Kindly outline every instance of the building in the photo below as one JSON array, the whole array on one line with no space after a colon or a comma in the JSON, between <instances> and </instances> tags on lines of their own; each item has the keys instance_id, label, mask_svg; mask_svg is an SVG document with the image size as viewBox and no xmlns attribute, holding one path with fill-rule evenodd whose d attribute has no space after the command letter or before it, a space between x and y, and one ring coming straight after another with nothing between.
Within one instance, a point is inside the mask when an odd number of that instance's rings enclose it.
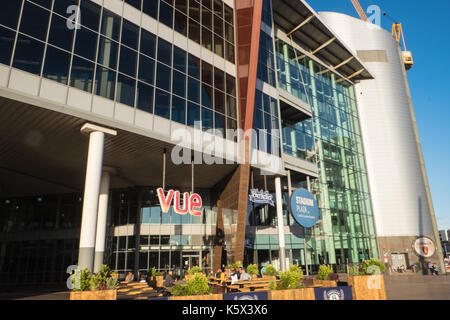
<instances>
[{"instance_id":1,"label":"building","mask_svg":"<svg viewBox=\"0 0 450 320\"><path fill-rule=\"evenodd\" d=\"M449 259L450 257L450 230L448 229L444 230L439 230L440 240L444 257L445 258Z\"/></svg>"},{"instance_id":2,"label":"building","mask_svg":"<svg viewBox=\"0 0 450 320\"><path fill-rule=\"evenodd\" d=\"M374 80L374 72L337 32L303 0L256 0L252 2L225 0L125 0L9 0L0 13L0 151L0 283L5 284L28 283L63 283L68 278L67 269L75 264L95 271L104 262L121 274L173 269L179 271L198 264L206 271L237 260L264 266L270 263L279 268L294 262L313 273L323 263L331 264L337 272L344 271L347 263L355 263L384 253L377 243L378 218L373 208L375 202L367 145L358 86ZM298 188L308 189L315 195L320 209L319 221L311 228L302 228L288 211L289 195ZM270 200L263 204L249 201L252 190ZM429 198L423 197L424 207L430 206ZM242 131L256 133L248 137ZM430 218L433 211L423 211Z\"/></svg>"}]
</instances>

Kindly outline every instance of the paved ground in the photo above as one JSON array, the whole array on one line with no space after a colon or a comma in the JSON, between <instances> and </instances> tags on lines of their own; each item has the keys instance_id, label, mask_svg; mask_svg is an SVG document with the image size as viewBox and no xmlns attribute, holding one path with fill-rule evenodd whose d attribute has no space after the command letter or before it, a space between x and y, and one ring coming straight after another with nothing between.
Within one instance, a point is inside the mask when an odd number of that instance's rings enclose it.
<instances>
[{"instance_id":1,"label":"paved ground","mask_svg":"<svg viewBox=\"0 0 450 320\"><path fill-rule=\"evenodd\" d=\"M450 300L450 275L433 276L429 275L425 276L421 275L394 275L392 276L385 276L385 280L386 292L388 300Z\"/></svg>"}]
</instances>

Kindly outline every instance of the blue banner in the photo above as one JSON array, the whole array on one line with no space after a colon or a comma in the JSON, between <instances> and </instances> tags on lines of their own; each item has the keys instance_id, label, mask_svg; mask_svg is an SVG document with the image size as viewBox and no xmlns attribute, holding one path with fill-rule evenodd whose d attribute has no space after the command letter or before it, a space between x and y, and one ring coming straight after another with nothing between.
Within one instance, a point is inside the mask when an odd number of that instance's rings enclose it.
<instances>
[{"instance_id":1,"label":"blue banner","mask_svg":"<svg viewBox=\"0 0 450 320\"><path fill-rule=\"evenodd\" d=\"M352 295L352 287L348 286L342 286L338 287L320 287L314 288L315 295L315 299L318 300L353 300Z\"/></svg>"},{"instance_id":2,"label":"blue banner","mask_svg":"<svg viewBox=\"0 0 450 320\"><path fill-rule=\"evenodd\" d=\"M263 291L261 292L254 292L234 293L228 293L223 295L223 300L268 300L268 293L267 291Z\"/></svg>"}]
</instances>

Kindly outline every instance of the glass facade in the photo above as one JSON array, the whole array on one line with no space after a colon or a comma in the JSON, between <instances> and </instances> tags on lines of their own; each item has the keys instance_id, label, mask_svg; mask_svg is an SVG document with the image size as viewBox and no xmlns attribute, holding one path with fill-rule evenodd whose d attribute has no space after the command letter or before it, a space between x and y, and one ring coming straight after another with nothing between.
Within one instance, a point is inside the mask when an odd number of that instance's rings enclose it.
<instances>
[{"instance_id":1,"label":"glass facade","mask_svg":"<svg viewBox=\"0 0 450 320\"><path fill-rule=\"evenodd\" d=\"M135 108L193 127L194 121L203 121L203 129L216 129L216 134L225 137L225 129L237 129L236 79L231 75L188 53L184 50L98 5L89 1L49 1L45 6L42 1L14 0L7 4L11 14L0 14L0 42L1 46L0 62L14 67ZM227 48L234 53L234 38L226 33L234 35L233 10L220 1L203 1L202 6L198 1L172 1L125 1L143 10L147 14L154 12L159 17L159 21L168 25L179 14L184 15L189 12L190 17L205 16L215 20L213 24L200 25L197 20L195 29L208 31L215 40L213 48ZM79 5L81 14L80 25L76 24L66 12L70 5Z\"/></svg>"}]
</instances>

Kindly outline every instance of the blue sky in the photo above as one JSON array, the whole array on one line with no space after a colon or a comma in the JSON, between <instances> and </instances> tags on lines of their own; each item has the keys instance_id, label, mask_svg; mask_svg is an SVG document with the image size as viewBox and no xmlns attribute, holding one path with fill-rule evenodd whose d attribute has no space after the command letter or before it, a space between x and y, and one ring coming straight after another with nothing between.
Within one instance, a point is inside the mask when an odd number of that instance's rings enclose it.
<instances>
[{"instance_id":1,"label":"blue sky","mask_svg":"<svg viewBox=\"0 0 450 320\"><path fill-rule=\"evenodd\" d=\"M449 24L450 0L441 0L426 2L419 0L360 0L361 5L365 11L370 5L377 5L384 11L403 25L407 48L412 51L415 64L413 68L408 72L408 76L418 128L427 170L435 212L439 229L450 229L450 134L449 130L450 118L450 50ZM317 11L334 11L356 16L357 14L350 0L306 0ZM382 16L382 27L391 31L392 21Z\"/></svg>"}]
</instances>

